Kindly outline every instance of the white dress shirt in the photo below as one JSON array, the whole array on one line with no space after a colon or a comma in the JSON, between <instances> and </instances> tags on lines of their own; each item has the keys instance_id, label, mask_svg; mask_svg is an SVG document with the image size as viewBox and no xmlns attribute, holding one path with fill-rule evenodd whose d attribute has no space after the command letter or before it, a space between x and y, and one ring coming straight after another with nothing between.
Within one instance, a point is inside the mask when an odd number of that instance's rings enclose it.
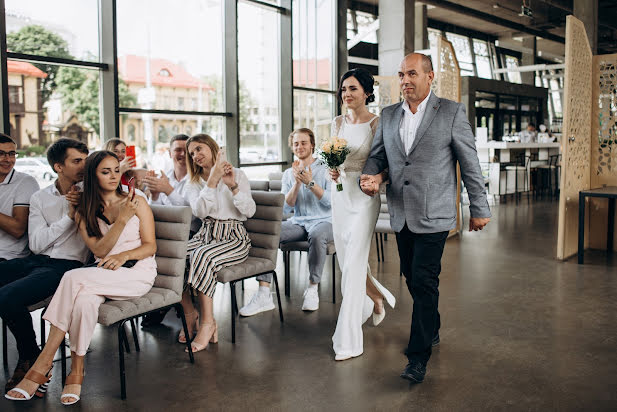
<instances>
[{"instance_id":1,"label":"white dress shirt","mask_svg":"<svg viewBox=\"0 0 617 412\"><path fill-rule=\"evenodd\" d=\"M251 195L251 191L249 181L244 172L234 167L235 180L238 185L239 192L234 196L222 179L219 182L216 188L211 188L207 186L205 181L202 178L199 183L189 182L186 186L186 195L192 209L193 215L201 219L208 217L220 220L228 220L232 219L241 221L245 221L255 213L256 209L256 205Z\"/></svg>"},{"instance_id":2,"label":"white dress shirt","mask_svg":"<svg viewBox=\"0 0 617 412\"><path fill-rule=\"evenodd\" d=\"M152 200L150 204L157 205L190 206L186 192L187 184L189 181L189 175L187 174L180 180L178 181L175 175L173 167L165 172L165 174L168 178L170 184L173 188L173 191L168 195L161 192L156 200ZM193 216L191 224L191 231L196 232L200 229L201 224L201 220Z\"/></svg>"},{"instance_id":3,"label":"white dress shirt","mask_svg":"<svg viewBox=\"0 0 617 412\"><path fill-rule=\"evenodd\" d=\"M412 113L408 105L407 101L403 101L402 107L404 112L399 125L399 131L402 142L405 149L405 153L409 154L416 137L417 130L422 121L429 98L432 92L430 90L429 93L423 101L418 106L416 113Z\"/></svg>"},{"instance_id":4,"label":"white dress shirt","mask_svg":"<svg viewBox=\"0 0 617 412\"><path fill-rule=\"evenodd\" d=\"M39 186L35 179L27 174L17 171L13 168L11 171L0 184L0 213L13 218L13 209L16 207L24 207L28 208L30 205L30 199L33 194L39 190ZM0 257L8 260L12 259L25 257L29 255L28 244L28 236L26 232L18 240L3 230L0 229Z\"/></svg>"},{"instance_id":5,"label":"white dress shirt","mask_svg":"<svg viewBox=\"0 0 617 412\"><path fill-rule=\"evenodd\" d=\"M56 259L76 260L86 264L89 254L89 250L79 233L75 222L68 217L69 204L65 197L59 193L55 183L33 194L30 200L30 207L28 229L30 250L35 254L43 254Z\"/></svg>"}]
</instances>

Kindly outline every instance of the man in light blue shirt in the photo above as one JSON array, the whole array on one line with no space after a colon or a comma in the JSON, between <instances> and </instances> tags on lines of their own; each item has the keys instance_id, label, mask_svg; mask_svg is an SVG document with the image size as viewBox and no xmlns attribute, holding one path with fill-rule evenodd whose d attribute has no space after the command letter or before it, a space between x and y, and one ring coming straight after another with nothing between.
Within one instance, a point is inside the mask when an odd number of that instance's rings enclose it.
<instances>
[{"instance_id":1,"label":"man in light blue shirt","mask_svg":"<svg viewBox=\"0 0 617 412\"><path fill-rule=\"evenodd\" d=\"M319 299L317 287L320 281L327 254L327 245L333 241L331 218L330 186L331 182L327 168L323 162L313 157L315 146L315 138L313 133L310 129L303 128L293 131L289 138L289 144L298 160L294 161L293 166L285 171L282 178L282 192L285 196L284 213L294 212L294 216L281 224L281 243L308 240L309 244L308 258L309 264L309 285L305 292L302 310L311 311L317 310L319 306ZM257 278L260 285L259 291L254 295L250 302L238 312L243 316L251 316L261 312L274 309L274 304L270 291L271 275L264 275Z\"/></svg>"}]
</instances>

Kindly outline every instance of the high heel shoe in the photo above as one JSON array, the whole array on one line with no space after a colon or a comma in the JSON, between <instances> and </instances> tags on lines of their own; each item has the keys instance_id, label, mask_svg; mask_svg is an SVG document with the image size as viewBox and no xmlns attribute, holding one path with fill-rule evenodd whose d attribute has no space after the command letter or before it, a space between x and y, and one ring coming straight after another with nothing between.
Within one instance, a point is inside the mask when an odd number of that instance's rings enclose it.
<instances>
[{"instance_id":1,"label":"high heel shoe","mask_svg":"<svg viewBox=\"0 0 617 412\"><path fill-rule=\"evenodd\" d=\"M204 323L200 324L200 330L204 331L208 328L213 328L212 334L209 339L207 343L205 344L198 342L196 337L191 344L191 348L193 353L206 349L209 343L213 343L214 344L218 343L218 327L215 321L212 323ZM188 352L188 349L185 349L185 352Z\"/></svg>"},{"instance_id":2,"label":"high heel shoe","mask_svg":"<svg viewBox=\"0 0 617 412\"><path fill-rule=\"evenodd\" d=\"M5 393L5 398L10 400L17 401L24 401L31 400L34 396L41 397L46 393L47 388L48 384L51 379L51 367L47 374L44 375L38 372L31 369L25 374L24 380L28 380L37 384L38 384L37 388L33 394L30 394L17 386L10 390L9 392L14 391L24 396L22 397L15 397Z\"/></svg>"},{"instance_id":3,"label":"high heel shoe","mask_svg":"<svg viewBox=\"0 0 617 412\"><path fill-rule=\"evenodd\" d=\"M189 328L189 333L191 333L190 327L192 326L193 328L191 340L194 338L198 331L198 327L199 315L195 309L194 311L188 314L185 314L185 318L187 325L188 330ZM186 344L186 337L184 332L184 328L182 328L178 336L178 342L182 344ZM190 318L192 318L192 323L190 319Z\"/></svg>"},{"instance_id":4,"label":"high heel shoe","mask_svg":"<svg viewBox=\"0 0 617 412\"><path fill-rule=\"evenodd\" d=\"M373 310L373 323L375 327L384 320L385 316L385 305L383 302L384 299L393 309L395 307L396 301L395 297L382 285L374 278L372 276L370 272L370 266L369 268L368 277L377 290L382 296L381 311L380 313L375 313Z\"/></svg>"},{"instance_id":5,"label":"high heel shoe","mask_svg":"<svg viewBox=\"0 0 617 412\"><path fill-rule=\"evenodd\" d=\"M61 395L60 400L61 403L66 406L72 405L80 401L81 388L83 381L85 373L83 375L79 375L72 372L67 377L65 383L65 388L69 385L79 385L80 389L79 394L71 393L65 393ZM70 398L74 398L74 400L65 402L63 400Z\"/></svg>"},{"instance_id":6,"label":"high heel shoe","mask_svg":"<svg viewBox=\"0 0 617 412\"><path fill-rule=\"evenodd\" d=\"M379 325L383 320L385 317L386 312L385 309L385 305L383 304L383 300L382 300L380 305L375 305L375 308L379 307L381 312L377 313L374 310L372 315L373 325L375 326Z\"/></svg>"}]
</instances>

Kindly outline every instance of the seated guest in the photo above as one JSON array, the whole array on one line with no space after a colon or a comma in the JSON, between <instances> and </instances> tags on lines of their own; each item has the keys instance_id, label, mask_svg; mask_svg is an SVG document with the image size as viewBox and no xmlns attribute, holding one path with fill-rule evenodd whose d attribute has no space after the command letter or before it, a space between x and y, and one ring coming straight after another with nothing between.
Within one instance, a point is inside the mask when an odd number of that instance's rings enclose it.
<instances>
[{"instance_id":1,"label":"seated guest","mask_svg":"<svg viewBox=\"0 0 617 412\"><path fill-rule=\"evenodd\" d=\"M217 282L217 272L228 266L241 263L247 259L250 247L250 239L242 222L253 215L257 207L251 196L249 181L244 173L226 161L216 142L209 135L200 134L190 137L186 145L188 153L188 169L191 180L187 186L186 191L194 215L203 220L201 228L189 241L187 251L190 262L187 285L197 291L200 309L199 316L193 305L188 291L184 292L182 303L186 316L189 333L193 334L199 324L199 330L192 343L192 350L196 352L205 349L209 342L216 343L218 339L217 328L213 312L213 298ZM179 342L186 342L187 337L181 332L179 338Z\"/></svg>"},{"instance_id":2,"label":"seated guest","mask_svg":"<svg viewBox=\"0 0 617 412\"><path fill-rule=\"evenodd\" d=\"M36 340L28 307L47 298L53 294L65 272L83 265L88 260L89 252L77 231L77 227L74 222L75 210L80 197L79 187L75 185L83 179L84 162L88 154L87 146L77 140L62 138L48 147L47 156L49 163L59 176L53 184L31 195L28 225L29 247L33 254L27 257L0 262L0 315L15 337L19 358L14 374L5 386L6 390L13 388L24 376L40 352Z\"/></svg>"},{"instance_id":3,"label":"seated guest","mask_svg":"<svg viewBox=\"0 0 617 412\"><path fill-rule=\"evenodd\" d=\"M15 170L14 167L17 155L15 142L7 135L0 133L0 261L26 257L30 254L28 247L27 227L30 199L31 195L39 190L39 185L33 177Z\"/></svg>"},{"instance_id":4,"label":"seated guest","mask_svg":"<svg viewBox=\"0 0 617 412\"><path fill-rule=\"evenodd\" d=\"M281 191L285 194L285 211L294 211L294 216L282 223L280 239L282 243L308 240L309 285L304 294L302 310L309 311L314 311L318 309L319 305L318 285L320 281L327 255L327 244L333 242L333 231L331 221L330 181L328 170L323 162L313 157L315 146L315 138L313 133L310 129L302 128L292 132L289 138L289 144L298 160L294 162L292 168L287 169L283 174ZM258 291L246 306L240 309L239 313L243 316L251 316L261 312L271 310L275 308L270 291L270 285L272 281L272 274L257 277L260 286Z\"/></svg>"},{"instance_id":5,"label":"seated guest","mask_svg":"<svg viewBox=\"0 0 617 412\"><path fill-rule=\"evenodd\" d=\"M128 194L120 187L120 170L118 158L111 151L97 151L88 156L85 168L84 191L75 216L80 236L97 259L94 265L72 270L65 274L44 315L44 319L50 322L51 327L48 339L41 353L24 378L16 387L7 393L6 398L13 400L30 400L40 386L49 381L55 352L64 341L65 333L69 333L72 364L60 401L65 405L73 404L80 400L81 386L84 376L84 359L97 322L99 306L107 299L122 300L142 296L150 290L157 274L154 254L156 250L154 223L152 212L145 198L135 194L132 188Z\"/></svg>"},{"instance_id":6,"label":"seated guest","mask_svg":"<svg viewBox=\"0 0 617 412\"><path fill-rule=\"evenodd\" d=\"M117 156L120 163L120 172L122 177L121 181L124 186L128 185L128 181L133 175L133 170L136 166L136 160L132 157L126 157L126 149L127 145L124 141L118 138L113 138L106 141L103 149L109 151L113 152Z\"/></svg>"},{"instance_id":7,"label":"seated guest","mask_svg":"<svg viewBox=\"0 0 617 412\"><path fill-rule=\"evenodd\" d=\"M186 193L186 185L189 179L187 170L186 153L186 142L189 137L183 134L172 136L170 143L170 151L173 163L173 168L165 171L158 177L150 170L143 180L145 184L152 195L151 204L160 205L190 206ZM144 317L141 323L143 327L153 326L159 324L169 310L169 308L149 314ZM201 226L201 220L193 217L191 228L191 235L197 232Z\"/></svg>"}]
</instances>

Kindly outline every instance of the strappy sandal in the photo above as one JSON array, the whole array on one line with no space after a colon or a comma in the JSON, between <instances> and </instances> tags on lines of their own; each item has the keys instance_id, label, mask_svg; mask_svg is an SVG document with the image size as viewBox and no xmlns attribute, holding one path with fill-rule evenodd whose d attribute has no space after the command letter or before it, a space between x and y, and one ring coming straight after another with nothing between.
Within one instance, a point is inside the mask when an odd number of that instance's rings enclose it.
<instances>
[{"instance_id":1,"label":"strappy sandal","mask_svg":"<svg viewBox=\"0 0 617 412\"><path fill-rule=\"evenodd\" d=\"M204 345L200 343L193 340L191 347L193 353L203 350L207 347L209 343L214 343L214 344L218 343L218 327L215 321L214 323L204 323L200 324L200 328L204 328L214 325L213 331L211 336L207 343ZM188 352L188 349L185 349L185 352Z\"/></svg>"},{"instance_id":2,"label":"strappy sandal","mask_svg":"<svg viewBox=\"0 0 617 412\"><path fill-rule=\"evenodd\" d=\"M27 392L19 387L15 387L11 390L23 395L23 397L15 397L8 394L9 393L5 394L5 398L10 400L17 401L24 401L31 400L35 396L39 397L43 397L47 390L49 383L51 379L51 368L45 376L39 372L30 369L25 375L24 380L28 380L39 385L32 395Z\"/></svg>"},{"instance_id":3,"label":"strappy sandal","mask_svg":"<svg viewBox=\"0 0 617 412\"><path fill-rule=\"evenodd\" d=\"M193 336L192 335L191 340L194 338L197 333L198 329L198 325L199 315L196 310L184 316L188 327L191 325L195 328L192 332ZM182 328L178 336L178 342L182 344L186 344L186 337L184 332L184 328ZM195 315L192 324L190 322L188 318L193 316L194 313Z\"/></svg>"},{"instance_id":4,"label":"strappy sandal","mask_svg":"<svg viewBox=\"0 0 617 412\"><path fill-rule=\"evenodd\" d=\"M65 383L65 387L69 385L80 385L80 394L66 393L61 395L60 400L61 403L66 406L72 405L76 403L80 400L81 388L82 382L83 384L84 375L73 374L72 371L66 379ZM64 402L63 400L69 398L74 398L74 401Z\"/></svg>"}]
</instances>

